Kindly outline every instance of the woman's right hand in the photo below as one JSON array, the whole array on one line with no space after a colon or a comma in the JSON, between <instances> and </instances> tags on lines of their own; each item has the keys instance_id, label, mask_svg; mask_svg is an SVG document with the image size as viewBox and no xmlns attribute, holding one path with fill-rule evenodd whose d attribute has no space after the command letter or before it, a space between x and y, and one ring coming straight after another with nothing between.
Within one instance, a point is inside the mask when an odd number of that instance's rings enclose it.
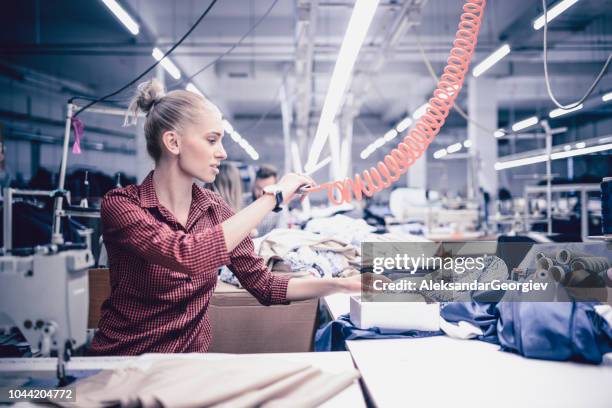
<instances>
[{"instance_id":1,"label":"woman's right hand","mask_svg":"<svg viewBox=\"0 0 612 408\"><path fill-rule=\"evenodd\" d=\"M281 178L277 185L281 190L283 194L283 204L286 204L292 200L296 193L299 188L305 185L314 185L316 184L313 179L307 176L295 173L288 173Z\"/></svg>"}]
</instances>

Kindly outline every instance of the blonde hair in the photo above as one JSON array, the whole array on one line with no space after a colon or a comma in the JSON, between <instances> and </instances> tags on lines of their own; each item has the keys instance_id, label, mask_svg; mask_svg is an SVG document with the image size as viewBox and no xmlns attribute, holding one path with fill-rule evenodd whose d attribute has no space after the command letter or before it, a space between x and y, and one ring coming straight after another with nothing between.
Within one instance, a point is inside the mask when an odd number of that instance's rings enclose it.
<instances>
[{"instance_id":1,"label":"blonde hair","mask_svg":"<svg viewBox=\"0 0 612 408\"><path fill-rule=\"evenodd\" d=\"M242 180L238 168L234 165L230 163L221 163L219 167L219 172L211 186L211 189L219 194L230 206L236 212L240 210L242 206L243 197L242 184Z\"/></svg>"},{"instance_id":2,"label":"blonde hair","mask_svg":"<svg viewBox=\"0 0 612 408\"><path fill-rule=\"evenodd\" d=\"M161 135L167 131L177 131L184 130L186 125L196 123L197 119L202 115L202 111L208 111L220 116L221 114L217 107L208 100L200 95L184 90L176 90L166 93L162 84L156 78L138 85L136 94L131 101L125 116L124 126L136 124L139 111L146 114L144 129L148 154L157 162L161 158L162 150Z\"/></svg>"}]
</instances>

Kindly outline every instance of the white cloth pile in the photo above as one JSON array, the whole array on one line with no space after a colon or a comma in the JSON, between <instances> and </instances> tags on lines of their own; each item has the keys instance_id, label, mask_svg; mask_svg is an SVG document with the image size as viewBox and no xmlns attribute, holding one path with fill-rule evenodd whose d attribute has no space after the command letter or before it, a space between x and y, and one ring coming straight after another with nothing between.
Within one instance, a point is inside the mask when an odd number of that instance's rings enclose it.
<instances>
[{"instance_id":1,"label":"white cloth pile","mask_svg":"<svg viewBox=\"0 0 612 408\"><path fill-rule=\"evenodd\" d=\"M142 407L146 408L177 407L183 408L192 407L237 407L315 407L336 395L359 378L359 372L353 370L337 374L326 373L307 364L252 356L238 356L229 359L215 360L176 359L156 361L147 366L129 366L113 370L105 370L72 384L70 388L76 387L77 402L59 404L68 407Z\"/></svg>"}]
</instances>

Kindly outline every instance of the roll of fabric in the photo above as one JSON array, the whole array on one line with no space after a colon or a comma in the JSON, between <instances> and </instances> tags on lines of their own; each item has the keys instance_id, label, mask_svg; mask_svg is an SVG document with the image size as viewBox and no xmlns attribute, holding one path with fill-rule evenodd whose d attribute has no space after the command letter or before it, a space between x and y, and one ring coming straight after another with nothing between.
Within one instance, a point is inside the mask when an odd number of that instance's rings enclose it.
<instances>
[{"instance_id":1,"label":"roll of fabric","mask_svg":"<svg viewBox=\"0 0 612 408\"><path fill-rule=\"evenodd\" d=\"M547 271L554 266L554 262L551 257L545 256L544 256L539 258L536 262L537 267L538 267Z\"/></svg>"},{"instance_id":2,"label":"roll of fabric","mask_svg":"<svg viewBox=\"0 0 612 408\"><path fill-rule=\"evenodd\" d=\"M588 271L581 269L579 270L573 270L566 275L565 282L563 282L566 287L588 287L586 288L604 287L605 285L604 281L602 277L596 274L591 273Z\"/></svg>"}]
</instances>

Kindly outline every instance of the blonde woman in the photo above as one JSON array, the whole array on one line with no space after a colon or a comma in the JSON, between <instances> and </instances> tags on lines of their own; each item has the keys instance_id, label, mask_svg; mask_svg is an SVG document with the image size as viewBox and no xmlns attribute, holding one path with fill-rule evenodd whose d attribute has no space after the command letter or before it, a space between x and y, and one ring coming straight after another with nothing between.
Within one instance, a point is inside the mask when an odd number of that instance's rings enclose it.
<instances>
[{"instance_id":1,"label":"blonde woman","mask_svg":"<svg viewBox=\"0 0 612 408\"><path fill-rule=\"evenodd\" d=\"M245 288L263 304L280 304L322 296L340 291L356 291L360 289L359 278L302 280L269 274L261 257L256 256L249 234L268 212L291 200L298 188L313 181L304 175L288 174L256 201L237 213L217 194L193 184L195 178L211 184L217 176L222 162L227 157L223 145L223 130L221 113L211 102L191 92L178 90L164 94L162 86L154 80L140 85L129 110L134 115L140 111L146 114L144 130L148 152L155 161L154 169L141 184L113 190L104 197L101 210L104 240L107 246L111 278L111 294L102 307L102 316L90 350L92 355L134 355L149 352L205 352L210 344L212 333L207 311L209 302L217 281L217 269L225 264L234 272Z\"/></svg>"}]
</instances>

